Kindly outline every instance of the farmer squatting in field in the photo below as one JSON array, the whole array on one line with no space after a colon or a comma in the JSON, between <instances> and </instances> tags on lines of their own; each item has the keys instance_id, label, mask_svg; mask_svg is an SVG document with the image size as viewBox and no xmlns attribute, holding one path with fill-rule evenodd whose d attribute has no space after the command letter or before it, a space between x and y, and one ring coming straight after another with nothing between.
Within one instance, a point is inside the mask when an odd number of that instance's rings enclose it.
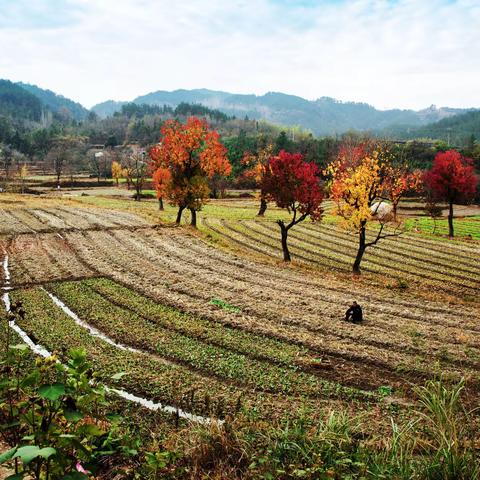
<instances>
[{"instance_id":1,"label":"farmer squatting in field","mask_svg":"<svg viewBox=\"0 0 480 480\"><path fill-rule=\"evenodd\" d=\"M361 306L355 301L353 301L353 302L349 309L346 311L345 318L346 321L350 321L353 323L358 323L362 322L363 318L363 315Z\"/></svg>"}]
</instances>

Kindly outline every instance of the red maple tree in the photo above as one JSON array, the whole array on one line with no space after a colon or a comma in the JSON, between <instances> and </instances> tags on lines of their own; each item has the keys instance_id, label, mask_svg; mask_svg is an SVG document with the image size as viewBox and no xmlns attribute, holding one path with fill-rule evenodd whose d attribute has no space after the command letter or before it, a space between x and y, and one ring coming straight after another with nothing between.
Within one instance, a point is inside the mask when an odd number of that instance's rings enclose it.
<instances>
[{"instance_id":1,"label":"red maple tree","mask_svg":"<svg viewBox=\"0 0 480 480\"><path fill-rule=\"evenodd\" d=\"M210 130L206 121L195 117L189 117L185 125L175 120L167 120L163 125L161 131L161 141L150 150L151 167L154 171L162 168L169 171L171 178L164 193L172 205L179 206L176 222L180 224L182 213L185 209L189 209L191 213L191 225L196 227L196 214L207 200L210 192L208 180L217 174L222 175L230 175L231 167L226 155L226 149L220 140L219 134L215 130Z\"/></svg>"},{"instance_id":2,"label":"red maple tree","mask_svg":"<svg viewBox=\"0 0 480 480\"><path fill-rule=\"evenodd\" d=\"M291 259L287 243L289 230L295 225L301 222L310 216L312 220L320 220L322 213L321 205L323 198L323 193L319 179L319 170L316 164L304 161L303 156L299 153L289 153L282 150L278 156L271 157L268 164L268 172L263 176L262 187L268 199L275 202L278 207L286 209L291 215L290 222L286 224L284 220L277 220L281 233L281 239L284 261L290 261Z\"/></svg>"},{"instance_id":3,"label":"red maple tree","mask_svg":"<svg viewBox=\"0 0 480 480\"><path fill-rule=\"evenodd\" d=\"M454 203L459 202L468 202L473 200L475 195L478 180L475 175L473 160L469 158L464 157L458 152L454 150L449 150L445 152L440 152L436 155L431 169L425 173L423 178L425 186L429 190L434 198L447 202L449 206L448 222L449 228L449 236L454 237L454 229L453 220L454 216L453 207Z\"/></svg>"}]
</instances>

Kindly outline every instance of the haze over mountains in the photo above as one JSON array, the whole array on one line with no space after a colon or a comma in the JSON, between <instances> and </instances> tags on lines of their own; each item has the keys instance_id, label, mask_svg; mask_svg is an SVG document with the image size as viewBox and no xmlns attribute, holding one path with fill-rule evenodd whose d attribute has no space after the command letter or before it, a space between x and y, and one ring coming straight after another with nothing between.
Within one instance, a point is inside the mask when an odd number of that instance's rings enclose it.
<instances>
[{"instance_id":1,"label":"haze over mountains","mask_svg":"<svg viewBox=\"0 0 480 480\"><path fill-rule=\"evenodd\" d=\"M324 97L311 101L297 96L274 92L259 96L238 94L204 89L165 91L158 91L137 97L130 102L120 102L111 100L95 105L90 111L78 103L54 92L21 82L15 83L5 80L0 80L0 115L41 124L47 122L48 118L67 119L83 121L93 112L101 118L111 116L120 111L123 105L129 103L176 107L181 103L200 104L240 118L258 119L285 126L299 126L320 136L341 134L349 130L368 131L396 138L417 138L421 137L444 138L451 135L464 136L473 134L480 137L480 110L439 107L432 106L419 111L395 109L387 110L379 110L368 104L352 102L342 102L329 97Z\"/></svg>"},{"instance_id":2,"label":"haze over mountains","mask_svg":"<svg viewBox=\"0 0 480 480\"><path fill-rule=\"evenodd\" d=\"M288 126L300 126L311 131L317 135L329 135L340 134L350 130L369 130L378 131L394 125L422 126L470 110L444 107L440 108L433 106L420 111L396 109L390 110L378 110L369 104L352 102L342 102L329 97L324 97L311 101L297 96L274 92L270 92L262 96L238 94L204 89L194 90L157 91L132 99L133 103L140 104L177 106L181 102L201 104L241 118L247 116L251 119L262 119L277 124ZM111 116L127 102L116 102L112 100L93 106L91 110L101 117Z\"/></svg>"}]
</instances>

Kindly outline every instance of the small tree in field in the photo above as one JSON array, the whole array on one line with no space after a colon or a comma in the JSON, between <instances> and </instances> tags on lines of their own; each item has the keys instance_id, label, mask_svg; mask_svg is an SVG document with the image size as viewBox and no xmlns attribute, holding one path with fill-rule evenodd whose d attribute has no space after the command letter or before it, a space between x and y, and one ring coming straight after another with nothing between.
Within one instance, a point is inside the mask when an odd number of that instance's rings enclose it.
<instances>
[{"instance_id":1,"label":"small tree in field","mask_svg":"<svg viewBox=\"0 0 480 480\"><path fill-rule=\"evenodd\" d=\"M176 224L180 223L182 214L185 209L189 209L191 213L191 225L196 227L196 214L208 199L210 191L208 181L217 174L226 176L230 174L231 167L226 155L226 149L221 142L217 132L209 129L207 122L195 117L189 117L185 125L175 120L167 120L161 128L161 141L150 150L151 166L152 171L162 167L170 172L171 178L166 193L171 204L178 206Z\"/></svg>"},{"instance_id":2,"label":"small tree in field","mask_svg":"<svg viewBox=\"0 0 480 480\"><path fill-rule=\"evenodd\" d=\"M159 202L159 210L164 210L163 198L167 196L171 183L171 175L169 170L165 168L160 167L154 171L153 176L153 182L156 192L157 198Z\"/></svg>"},{"instance_id":3,"label":"small tree in field","mask_svg":"<svg viewBox=\"0 0 480 480\"><path fill-rule=\"evenodd\" d=\"M264 179L268 171L268 167L269 161L273 154L274 148L270 143L265 146L259 148L255 154L248 152L243 156L242 163L247 166L246 176L254 179L257 184L260 188L260 207L257 216L264 216L267 209L267 195L263 187Z\"/></svg>"},{"instance_id":4,"label":"small tree in field","mask_svg":"<svg viewBox=\"0 0 480 480\"><path fill-rule=\"evenodd\" d=\"M322 212L321 204L323 197L323 192L319 182L319 171L316 164L305 162L301 154L281 151L278 156L272 157L268 163L268 169L262 183L262 187L268 199L274 201L278 207L287 209L291 215L291 219L287 224L282 220L277 221L281 231L281 239L284 261L290 261L291 257L288 248L288 232L295 225L303 221L309 216L315 221L321 218Z\"/></svg>"},{"instance_id":5,"label":"small tree in field","mask_svg":"<svg viewBox=\"0 0 480 480\"><path fill-rule=\"evenodd\" d=\"M439 152L435 157L433 165L431 169L425 173L424 178L425 185L432 194L435 199L446 201L449 206L448 222L449 228L449 236L454 237L454 227L453 220L454 216L453 205L456 202L468 202L473 200L475 196L478 181L475 175L473 160L464 157L458 152L454 150L449 150L445 152Z\"/></svg>"},{"instance_id":6,"label":"small tree in field","mask_svg":"<svg viewBox=\"0 0 480 480\"><path fill-rule=\"evenodd\" d=\"M424 210L427 215L433 220L433 229L432 234L436 234L437 223L437 219L441 217L443 212L441 207L430 197L426 199L425 204Z\"/></svg>"},{"instance_id":7,"label":"small tree in field","mask_svg":"<svg viewBox=\"0 0 480 480\"><path fill-rule=\"evenodd\" d=\"M399 225L393 221L393 215L387 215L379 214L385 198L390 198L392 185L387 176L390 164L390 156L387 148L381 144L365 143L357 146L344 145L340 150L337 158L327 167L326 172L330 177L329 184L330 196L337 206L337 213L344 219L344 226L348 229L358 233L359 239L357 254L352 269L354 273L359 274L362 259L367 248L376 244L379 240L387 237L399 235L398 229ZM366 232L367 224L372 221L379 222L379 228L373 241L367 242ZM396 226L393 233L385 233L384 229L390 223Z\"/></svg>"},{"instance_id":8,"label":"small tree in field","mask_svg":"<svg viewBox=\"0 0 480 480\"><path fill-rule=\"evenodd\" d=\"M406 193L412 192L420 190L422 182L422 173L418 170L410 171L407 165L397 166L389 164L385 166L383 186L384 184L384 196L390 201L392 208L393 220L397 222L397 211L400 200L404 197Z\"/></svg>"},{"instance_id":9,"label":"small tree in field","mask_svg":"<svg viewBox=\"0 0 480 480\"><path fill-rule=\"evenodd\" d=\"M114 178L118 187L119 184L119 179L124 177L123 176L124 170L120 163L118 161L114 160L115 161L112 161L111 169L112 173L112 178Z\"/></svg>"},{"instance_id":10,"label":"small tree in field","mask_svg":"<svg viewBox=\"0 0 480 480\"><path fill-rule=\"evenodd\" d=\"M25 191L25 182L29 174L29 171L27 166L25 162L18 170L18 171L17 175L20 181L21 185L21 193L23 194Z\"/></svg>"}]
</instances>

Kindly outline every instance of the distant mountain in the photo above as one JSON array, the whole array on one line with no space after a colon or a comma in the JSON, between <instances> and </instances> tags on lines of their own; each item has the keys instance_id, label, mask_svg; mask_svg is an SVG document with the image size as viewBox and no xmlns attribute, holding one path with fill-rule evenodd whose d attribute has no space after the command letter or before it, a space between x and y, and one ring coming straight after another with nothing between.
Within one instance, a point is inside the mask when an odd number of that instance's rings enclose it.
<instances>
[{"instance_id":1,"label":"distant mountain","mask_svg":"<svg viewBox=\"0 0 480 480\"><path fill-rule=\"evenodd\" d=\"M428 138L448 141L449 143L460 145L462 144L473 135L476 139L480 139L480 110L474 110L463 113L460 113L454 116L450 116L434 123L419 127L405 126L395 126L385 129L384 133L392 138L408 140L418 138Z\"/></svg>"},{"instance_id":2,"label":"distant mountain","mask_svg":"<svg viewBox=\"0 0 480 480\"><path fill-rule=\"evenodd\" d=\"M133 102L107 100L107 101L97 104L91 108L91 111L98 115L100 118L104 118L112 116L117 112L121 111L123 105L126 105Z\"/></svg>"},{"instance_id":3,"label":"distant mountain","mask_svg":"<svg viewBox=\"0 0 480 480\"><path fill-rule=\"evenodd\" d=\"M34 95L15 83L5 80L0 80L0 117L16 122L21 122L25 121L32 122L40 122L44 113L45 108L41 101Z\"/></svg>"},{"instance_id":4,"label":"distant mountain","mask_svg":"<svg viewBox=\"0 0 480 480\"><path fill-rule=\"evenodd\" d=\"M467 111L464 109L437 108L433 106L421 111L393 109L389 110L377 110L372 106L364 103L342 102L329 97L322 97L313 101L307 100L297 96L274 92L270 92L262 96L238 94L204 89L194 90L157 91L136 98L132 101L137 104L166 105L174 107L181 103L197 103L242 118L247 116L251 119L263 119L273 123L288 126L300 126L313 132L318 135L331 135L343 133L348 130L375 131L394 125L420 126ZM110 101L95 106L91 109L101 117L108 116L121 109L123 102Z\"/></svg>"},{"instance_id":5,"label":"distant mountain","mask_svg":"<svg viewBox=\"0 0 480 480\"><path fill-rule=\"evenodd\" d=\"M61 95L56 94L50 90L40 88L37 86L19 82L16 84L32 94L40 100L44 106L48 107L48 109L59 116L64 119L73 119L77 121L81 121L87 118L89 111L79 103L73 101Z\"/></svg>"}]
</instances>

